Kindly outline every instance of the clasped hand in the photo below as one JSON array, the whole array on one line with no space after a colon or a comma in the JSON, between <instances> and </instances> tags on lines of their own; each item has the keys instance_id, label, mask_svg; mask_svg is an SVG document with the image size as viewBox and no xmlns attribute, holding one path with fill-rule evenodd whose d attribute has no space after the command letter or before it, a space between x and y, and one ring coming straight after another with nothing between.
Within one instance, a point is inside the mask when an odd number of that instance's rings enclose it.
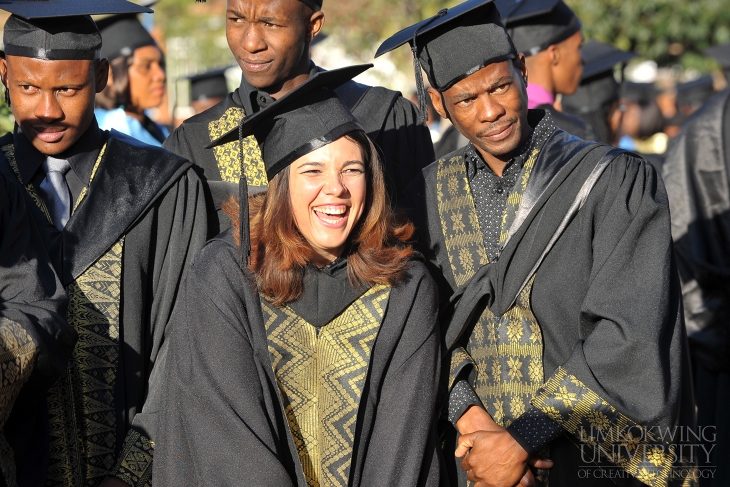
<instances>
[{"instance_id":1,"label":"clasped hand","mask_svg":"<svg viewBox=\"0 0 730 487\"><path fill-rule=\"evenodd\" d=\"M467 472L467 478L475 483L475 487L513 487L518 486L531 487L535 486L535 479L529 467L548 469L554 465L552 461L531 457L506 429L496 424L485 410L472 405L457 422L460 436L455 454L459 458L463 457L461 465Z\"/></svg>"}]
</instances>

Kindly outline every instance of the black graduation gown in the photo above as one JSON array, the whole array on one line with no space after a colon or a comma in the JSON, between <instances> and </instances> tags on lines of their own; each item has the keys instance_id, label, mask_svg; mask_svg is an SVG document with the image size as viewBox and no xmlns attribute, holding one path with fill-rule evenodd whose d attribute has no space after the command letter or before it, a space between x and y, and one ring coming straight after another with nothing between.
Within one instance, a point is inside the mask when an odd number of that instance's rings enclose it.
<instances>
[{"instance_id":1,"label":"black graduation gown","mask_svg":"<svg viewBox=\"0 0 730 487\"><path fill-rule=\"evenodd\" d=\"M69 392L64 378L52 387L48 401L52 420L51 464L35 466L36 475L43 475L48 467L49 485L94 485L111 473L133 485L148 485L151 472L152 445L145 433L145 417L139 414L148 389L148 380L160 348L181 280L193 256L204 244L207 231L206 210L202 184L190 163L161 148L152 147L115 131L105 133L106 145L85 195L61 232L51 224L33 184L26 185L26 200L59 276L71 299L68 317L82 337L77 345L67 377L75 398L74 404L62 398ZM8 159L17 156L17 167L23 167L22 154L13 154L17 144L12 133L0 138L0 170L18 178ZM86 436L79 433L78 443L71 431L80 429Z\"/></svg>"},{"instance_id":2,"label":"black graduation gown","mask_svg":"<svg viewBox=\"0 0 730 487\"><path fill-rule=\"evenodd\" d=\"M458 288L447 250L438 204L453 189L438 181L439 161L425 169L411 196L411 214L419 229L418 242L430 263L433 275L438 277L442 298L457 302L452 314L446 313L444 335L449 352L460 348L486 305L498 317L509 311L532 275L529 307L542 333L544 382L530 402L564 428L564 435L549 443L549 456L556 462L549 475L550 485L610 485L637 482L631 475L638 475L649 485L664 485L649 464L627 465L622 478L596 477L595 473L618 471L605 461L601 471L589 466L589 476L582 476L581 465L592 465L593 454L580 443L580 433L629 425L650 428L694 425L694 413L678 279L669 230L669 214L665 187L651 165L628 153L621 154L607 165L576 215L563 226L563 231L545 256L541 255L606 150L556 129L542 148L525 191L514 226L497 262L479 267L471 279ZM445 217L449 245L469 245L470 239L453 240L452 228ZM458 151L440 161L445 164L466 164ZM662 456L660 464L668 468L672 458ZM466 215L453 222L474 222ZM484 372L474 363L474 374ZM646 467L650 470L646 476L640 469Z\"/></svg>"},{"instance_id":3,"label":"black graduation gown","mask_svg":"<svg viewBox=\"0 0 730 487\"><path fill-rule=\"evenodd\" d=\"M78 336L65 320L67 298L51 264L31 216L27 209L22 187L9 175L0 172L0 378L0 447L0 484L3 477L6 485L16 485L16 472L21 474L45 458L32 455L43 451L48 442L47 415L45 396L48 389L63 371Z\"/></svg>"},{"instance_id":4,"label":"black graduation gown","mask_svg":"<svg viewBox=\"0 0 730 487\"><path fill-rule=\"evenodd\" d=\"M672 219L672 234L675 244L684 300L684 310L692 358L694 362L699 425L717 427L713 464L718 467L713 485L727 485L730 481L730 467L720 459L730 456L730 416L727 412L727 405L730 400L730 289L730 172L730 90L726 90L712 98L690 118L667 152L663 174L668 193Z\"/></svg>"},{"instance_id":5,"label":"black graduation gown","mask_svg":"<svg viewBox=\"0 0 730 487\"><path fill-rule=\"evenodd\" d=\"M287 422L272 365L262 307L252 274L240 266L240 251L229 236L211 240L198 255L184 284L169 332L163 396L170 400L159 412L158 441L153 478L158 485L267 486L307 485L294 441ZM414 261L409 265L407 279L391 289L386 308L370 357L370 363L359 404L356 427L349 424L342 433L355 432L348 486L409 486L438 485L439 471L435 425L435 406L439 375L439 337L435 288L423 265ZM315 322L326 320L331 313L311 311L308 318ZM327 296L307 298L319 303ZM336 298L344 303L353 298L349 296Z\"/></svg>"},{"instance_id":6,"label":"black graduation gown","mask_svg":"<svg viewBox=\"0 0 730 487\"><path fill-rule=\"evenodd\" d=\"M415 106L398 92L379 87L371 87L350 81L334 90L346 106L352 111L371 139L382 150L387 185L392 196L400 195L421 169L430 163L435 157L428 127L418 123L418 112ZM231 195L238 197L238 180L240 176L240 167L238 141L217 148L205 149L210 142L237 126L242 117L242 106L238 89L217 105L187 120L170 135L164 144L165 148L191 161L202 169L203 178L209 186L210 236L214 236L230 226L230 221L219 208ZM245 161L249 187L252 192L261 190L268 184L258 145L253 137L248 137L244 144ZM214 218L212 210L218 211L218 219Z\"/></svg>"}]
</instances>

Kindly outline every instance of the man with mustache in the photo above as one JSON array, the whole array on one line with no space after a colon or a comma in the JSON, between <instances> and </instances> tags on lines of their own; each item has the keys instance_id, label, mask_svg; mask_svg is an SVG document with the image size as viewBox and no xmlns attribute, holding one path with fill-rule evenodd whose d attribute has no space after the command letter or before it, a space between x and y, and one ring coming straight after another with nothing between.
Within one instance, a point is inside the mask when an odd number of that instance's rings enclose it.
<instances>
[{"instance_id":1,"label":"man with mustache","mask_svg":"<svg viewBox=\"0 0 730 487\"><path fill-rule=\"evenodd\" d=\"M0 171L23 183L26 202L57 274L69 297L68 320L80 337L68 367L47 395L49 438L44 451L36 452L31 479L19 485L76 486L150 484L154 432L150 425L156 411L142 408L182 277L193 255L205 243L207 224L202 184L189 162L161 148L149 146L120 133L100 130L94 116L94 96L105 88L109 62L100 56L102 40L99 31L90 14L150 11L124 0L104 0L92 11L86 2L66 1L46 2L4 2L1 8L12 13L4 27L5 58L0 60L0 73L16 123L14 131L0 138Z\"/></svg>"},{"instance_id":2,"label":"man with mustache","mask_svg":"<svg viewBox=\"0 0 730 487\"><path fill-rule=\"evenodd\" d=\"M244 158L239 160L238 141L215 147L208 147L211 142L238 125L244 117L259 112L306 80L320 69L310 59L310 44L322 29L325 19L321 0L227 0L226 33L229 46L243 72L240 87L219 104L184 122L165 142L163 146L200 166L210 189L210 201L218 212L219 220L211 215L210 222L211 237L229 227L230 223L219 207L237 190L242 167L252 191L262 191L267 185L263 163L257 143L251 136L243 140ZM435 157L429 132L412 103L396 92L380 87L370 87L351 81L335 91L383 153L388 189L392 196L400 195L408 183Z\"/></svg>"},{"instance_id":3,"label":"man with mustache","mask_svg":"<svg viewBox=\"0 0 730 487\"><path fill-rule=\"evenodd\" d=\"M501 23L498 10L491 1L469 0L394 35L379 48L377 56L408 42L413 46L417 79L423 66L432 87L428 92L439 115L449 119L470 142L427 167L413 185L408 206L419 231L417 239L440 289L442 325L449 369L444 374L449 393L443 416L449 418L441 436L451 485L503 486L536 485L547 477L551 485L590 486L646 484L665 485L671 474L678 446L649 433L652 429L692 425L693 410L677 272L673 259L667 198L662 182L651 165L636 156L611 147L581 140L557 128L548 110L527 110L527 66ZM611 477L596 475L607 470L619 473Z\"/></svg>"}]
</instances>

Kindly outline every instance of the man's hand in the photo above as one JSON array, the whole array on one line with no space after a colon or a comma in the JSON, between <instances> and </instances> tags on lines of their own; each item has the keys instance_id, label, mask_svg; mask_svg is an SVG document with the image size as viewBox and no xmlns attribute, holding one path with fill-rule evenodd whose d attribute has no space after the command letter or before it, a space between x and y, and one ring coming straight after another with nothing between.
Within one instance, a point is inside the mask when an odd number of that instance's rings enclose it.
<instances>
[{"instance_id":1,"label":"man's hand","mask_svg":"<svg viewBox=\"0 0 730 487\"><path fill-rule=\"evenodd\" d=\"M507 430L495 423L486 411L481 408L474 406L467 410L457 422L457 427L462 435L459 439L455 456L463 458L461 465L467 472L467 478L476 484L475 487L513 487L517 485L528 487L535 485L534 477L528 467L529 465L542 469L550 469L553 465L552 461L530 458L528 454L514 439Z\"/></svg>"},{"instance_id":2,"label":"man's hand","mask_svg":"<svg viewBox=\"0 0 730 487\"><path fill-rule=\"evenodd\" d=\"M100 483L98 487L131 487L130 485L116 477L108 477Z\"/></svg>"}]
</instances>

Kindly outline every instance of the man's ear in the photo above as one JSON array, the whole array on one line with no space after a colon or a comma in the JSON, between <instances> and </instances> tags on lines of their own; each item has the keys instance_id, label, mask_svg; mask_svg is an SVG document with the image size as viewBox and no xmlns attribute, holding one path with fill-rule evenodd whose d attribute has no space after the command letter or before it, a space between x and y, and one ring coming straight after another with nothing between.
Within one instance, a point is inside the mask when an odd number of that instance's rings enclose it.
<instances>
[{"instance_id":1,"label":"man's ear","mask_svg":"<svg viewBox=\"0 0 730 487\"><path fill-rule=\"evenodd\" d=\"M4 57L0 57L0 78L2 82L2 83L5 87L7 90L7 68L8 70L7 62L6 58L3 56Z\"/></svg>"},{"instance_id":2,"label":"man's ear","mask_svg":"<svg viewBox=\"0 0 730 487\"><path fill-rule=\"evenodd\" d=\"M560 51L559 46L554 44L548 47L545 52L548 56L550 60L550 65L555 65L559 64L560 60Z\"/></svg>"},{"instance_id":3,"label":"man's ear","mask_svg":"<svg viewBox=\"0 0 730 487\"><path fill-rule=\"evenodd\" d=\"M102 58L98 63L96 69L95 77L96 87L96 93L100 93L106 88L107 84L111 81L112 77L112 73L111 68L109 62L107 58Z\"/></svg>"},{"instance_id":4,"label":"man's ear","mask_svg":"<svg viewBox=\"0 0 730 487\"><path fill-rule=\"evenodd\" d=\"M428 89L428 93L431 99L434 108L441 118L450 119L449 113L445 110L443 103L443 99L442 94L430 86Z\"/></svg>"},{"instance_id":5,"label":"man's ear","mask_svg":"<svg viewBox=\"0 0 730 487\"><path fill-rule=\"evenodd\" d=\"M319 34L323 27L325 22L325 14L321 11L317 11L312 14L309 20L309 31L308 42L312 42L315 37Z\"/></svg>"},{"instance_id":6,"label":"man's ear","mask_svg":"<svg viewBox=\"0 0 730 487\"><path fill-rule=\"evenodd\" d=\"M528 70L524 54L520 53L517 58L514 59L513 64L516 69L527 87L528 74Z\"/></svg>"}]
</instances>

